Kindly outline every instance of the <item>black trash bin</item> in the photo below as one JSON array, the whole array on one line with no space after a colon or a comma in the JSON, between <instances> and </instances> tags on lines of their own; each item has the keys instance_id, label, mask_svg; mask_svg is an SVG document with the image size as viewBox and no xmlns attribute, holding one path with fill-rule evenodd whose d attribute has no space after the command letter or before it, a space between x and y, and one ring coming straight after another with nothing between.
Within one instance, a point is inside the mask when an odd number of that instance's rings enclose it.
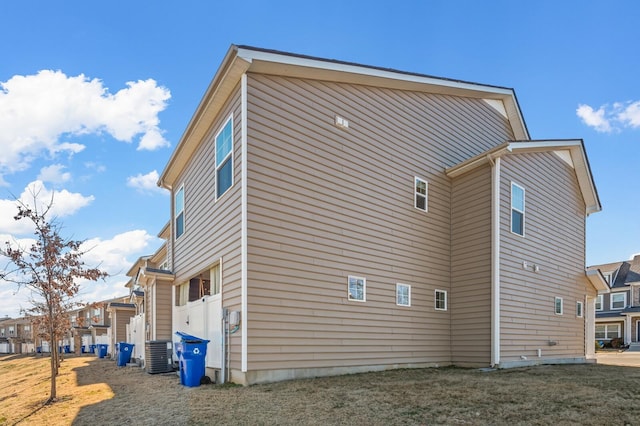
<instances>
[{"instance_id":1,"label":"black trash bin","mask_svg":"<svg viewBox=\"0 0 640 426\"><path fill-rule=\"evenodd\" d=\"M207 346L209 340L204 339L181 332L176 332L176 335L180 336L181 341L175 343L176 353L179 359L180 375L181 384L188 387L195 387L200 385L202 379L205 375L205 366Z\"/></svg>"}]
</instances>

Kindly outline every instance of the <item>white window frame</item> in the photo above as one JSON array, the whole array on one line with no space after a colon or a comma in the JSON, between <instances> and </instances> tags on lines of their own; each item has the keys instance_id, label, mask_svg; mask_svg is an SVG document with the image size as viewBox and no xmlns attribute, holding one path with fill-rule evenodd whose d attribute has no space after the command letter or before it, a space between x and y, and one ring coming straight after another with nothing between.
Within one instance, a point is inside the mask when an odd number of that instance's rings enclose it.
<instances>
[{"instance_id":1,"label":"white window frame","mask_svg":"<svg viewBox=\"0 0 640 426\"><path fill-rule=\"evenodd\" d=\"M585 317L584 316L584 306L583 302L579 301L576 301L576 317L581 318Z\"/></svg>"},{"instance_id":2,"label":"white window frame","mask_svg":"<svg viewBox=\"0 0 640 426\"><path fill-rule=\"evenodd\" d=\"M510 202L511 206L510 215L510 230L512 234L517 235L524 237L525 235L525 221L526 213L525 215L526 207L526 191L524 187L514 182L511 182L511 198ZM522 216L522 233L514 232L513 225L513 215L514 211L520 213ZM522 192L522 211L518 208L514 207L514 187L519 188Z\"/></svg>"},{"instance_id":3,"label":"white window frame","mask_svg":"<svg viewBox=\"0 0 640 426\"><path fill-rule=\"evenodd\" d=\"M354 276L348 276L347 296L349 301L360 302L366 302L366 278L362 277ZM360 298L352 297L351 287L352 283L357 286L358 281L362 281L362 297Z\"/></svg>"},{"instance_id":4,"label":"white window frame","mask_svg":"<svg viewBox=\"0 0 640 426\"><path fill-rule=\"evenodd\" d=\"M618 323L606 323L602 324L596 324L595 326L596 332L597 334L597 328L600 327L604 327L604 337L599 337L595 336L596 340L610 340L614 338L620 338L621 336L621 325ZM608 337L610 332L610 329L612 329L615 328L616 332L616 336L614 337Z\"/></svg>"},{"instance_id":5,"label":"white window frame","mask_svg":"<svg viewBox=\"0 0 640 426\"><path fill-rule=\"evenodd\" d=\"M185 196L184 183L176 192L174 196L174 225L175 229L174 234L176 240L186 232L185 207ZM181 192L182 196L182 203L181 210L178 211L177 202L178 196ZM178 228L177 224L180 216L182 217L182 232L178 235Z\"/></svg>"},{"instance_id":6,"label":"white window frame","mask_svg":"<svg viewBox=\"0 0 640 426\"><path fill-rule=\"evenodd\" d=\"M603 296L602 294L598 294L595 301L595 310L598 311L603 311ZM598 309L598 305L600 306Z\"/></svg>"},{"instance_id":7,"label":"white window frame","mask_svg":"<svg viewBox=\"0 0 640 426\"><path fill-rule=\"evenodd\" d=\"M434 292L434 306L435 310L442 311L447 311L448 307L448 298L447 291L445 290L435 289ZM444 307L438 307L439 298L438 295L441 294L444 296L443 299Z\"/></svg>"},{"instance_id":8,"label":"white window frame","mask_svg":"<svg viewBox=\"0 0 640 426\"><path fill-rule=\"evenodd\" d=\"M414 207L419 210L426 212L428 212L428 192L429 194L428 185L428 181L424 179L418 177L414 177ZM424 198L424 208L418 207L418 198ZM424 186L424 194L418 190L418 184L423 182Z\"/></svg>"},{"instance_id":9,"label":"white window frame","mask_svg":"<svg viewBox=\"0 0 640 426\"><path fill-rule=\"evenodd\" d=\"M627 293L625 292L615 292L610 294L610 310L620 310L624 309L627 305ZM614 296L619 296L617 295L622 295L623 297L623 306L621 307L614 307Z\"/></svg>"},{"instance_id":10,"label":"white window frame","mask_svg":"<svg viewBox=\"0 0 640 426\"><path fill-rule=\"evenodd\" d=\"M233 156L234 148L234 138L233 119L233 115L231 115L220 128L216 134L214 140L214 147L215 183L215 187L214 189L216 202L234 186L234 160ZM221 159L217 159L218 153L218 139L219 137L227 126L228 124L231 130L231 144L229 152ZM231 173L231 182L228 188L225 189L223 193L218 194L219 186L218 171L225 165L227 161L230 161Z\"/></svg>"},{"instance_id":11,"label":"white window frame","mask_svg":"<svg viewBox=\"0 0 640 426\"><path fill-rule=\"evenodd\" d=\"M555 297L554 300L554 311L556 315L563 315L563 298L561 297Z\"/></svg>"},{"instance_id":12,"label":"white window frame","mask_svg":"<svg viewBox=\"0 0 640 426\"><path fill-rule=\"evenodd\" d=\"M409 307L411 306L411 286L406 284L398 283L396 285L396 305L400 306ZM401 300L401 296L404 299L404 294L403 290L406 290L406 303L400 303L404 301L404 300Z\"/></svg>"}]
</instances>

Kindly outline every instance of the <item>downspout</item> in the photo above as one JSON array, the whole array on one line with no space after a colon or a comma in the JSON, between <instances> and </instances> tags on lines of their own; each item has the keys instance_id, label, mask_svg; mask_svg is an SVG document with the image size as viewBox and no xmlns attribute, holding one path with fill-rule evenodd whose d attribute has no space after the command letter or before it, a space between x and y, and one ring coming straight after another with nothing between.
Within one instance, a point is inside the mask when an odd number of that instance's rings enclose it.
<instances>
[{"instance_id":1,"label":"downspout","mask_svg":"<svg viewBox=\"0 0 640 426\"><path fill-rule=\"evenodd\" d=\"M494 367L500 363L500 257L500 192L501 170L501 161L500 157L494 159L487 157L492 166L492 195L491 218L491 301L491 366Z\"/></svg>"},{"instance_id":2,"label":"downspout","mask_svg":"<svg viewBox=\"0 0 640 426\"><path fill-rule=\"evenodd\" d=\"M245 72L241 79L241 182L241 322L241 339L242 343L241 352L241 370L243 373L247 371L247 352L248 354L247 323L248 300L247 293L247 266L248 262L247 245L247 168L248 161L247 156L247 89L247 76Z\"/></svg>"}]
</instances>

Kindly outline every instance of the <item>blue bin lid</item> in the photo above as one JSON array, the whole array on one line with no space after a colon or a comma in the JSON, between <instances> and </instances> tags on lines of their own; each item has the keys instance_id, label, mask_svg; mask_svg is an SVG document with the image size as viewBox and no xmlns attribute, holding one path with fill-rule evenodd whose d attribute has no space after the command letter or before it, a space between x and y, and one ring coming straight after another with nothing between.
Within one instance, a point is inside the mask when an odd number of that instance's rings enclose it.
<instances>
[{"instance_id":1,"label":"blue bin lid","mask_svg":"<svg viewBox=\"0 0 640 426\"><path fill-rule=\"evenodd\" d=\"M175 333L175 334L181 337L181 341L185 343L207 343L210 341L209 340L201 338L182 332L179 331Z\"/></svg>"}]
</instances>

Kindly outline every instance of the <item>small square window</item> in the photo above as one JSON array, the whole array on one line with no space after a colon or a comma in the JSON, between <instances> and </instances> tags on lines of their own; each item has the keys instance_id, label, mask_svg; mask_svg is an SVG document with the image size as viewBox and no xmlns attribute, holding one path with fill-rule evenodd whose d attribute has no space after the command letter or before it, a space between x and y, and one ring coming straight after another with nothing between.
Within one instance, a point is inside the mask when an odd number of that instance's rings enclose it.
<instances>
[{"instance_id":1,"label":"small square window","mask_svg":"<svg viewBox=\"0 0 640 426\"><path fill-rule=\"evenodd\" d=\"M563 298L559 297L555 297L554 305L555 313L555 314L560 315L564 314L563 313Z\"/></svg>"},{"instance_id":2,"label":"small square window","mask_svg":"<svg viewBox=\"0 0 640 426\"><path fill-rule=\"evenodd\" d=\"M396 286L396 304L400 306L411 306L411 285L401 284L397 283Z\"/></svg>"},{"instance_id":3,"label":"small square window","mask_svg":"<svg viewBox=\"0 0 640 426\"><path fill-rule=\"evenodd\" d=\"M447 310L447 292L443 290L435 290L435 309L438 310Z\"/></svg>"},{"instance_id":4,"label":"small square window","mask_svg":"<svg viewBox=\"0 0 640 426\"><path fill-rule=\"evenodd\" d=\"M348 279L348 300L355 301L359 301L363 302L366 301L366 279L361 277L349 276Z\"/></svg>"},{"instance_id":5,"label":"small square window","mask_svg":"<svg viewBox=\"0 0 640 426\"><path fill-rule=\"evenodd\" d=\"M582 318L584 316L583 309L583 302L579 301L577 301L576 304L576 315L578 318Z\"/></svg>"},{"instance_id":6,"label":"small square window","mask_svg":"<svg viewBox=\"0 0 640 426\"><path fill-rule=\"evenodd\" d=\"M416 177L415 180L415 184L414 191L415 189L414 205L416 208L424 211L428 210L427 200L428 196L428 185L427 181Z\"/></svg>"}]
</instances>

